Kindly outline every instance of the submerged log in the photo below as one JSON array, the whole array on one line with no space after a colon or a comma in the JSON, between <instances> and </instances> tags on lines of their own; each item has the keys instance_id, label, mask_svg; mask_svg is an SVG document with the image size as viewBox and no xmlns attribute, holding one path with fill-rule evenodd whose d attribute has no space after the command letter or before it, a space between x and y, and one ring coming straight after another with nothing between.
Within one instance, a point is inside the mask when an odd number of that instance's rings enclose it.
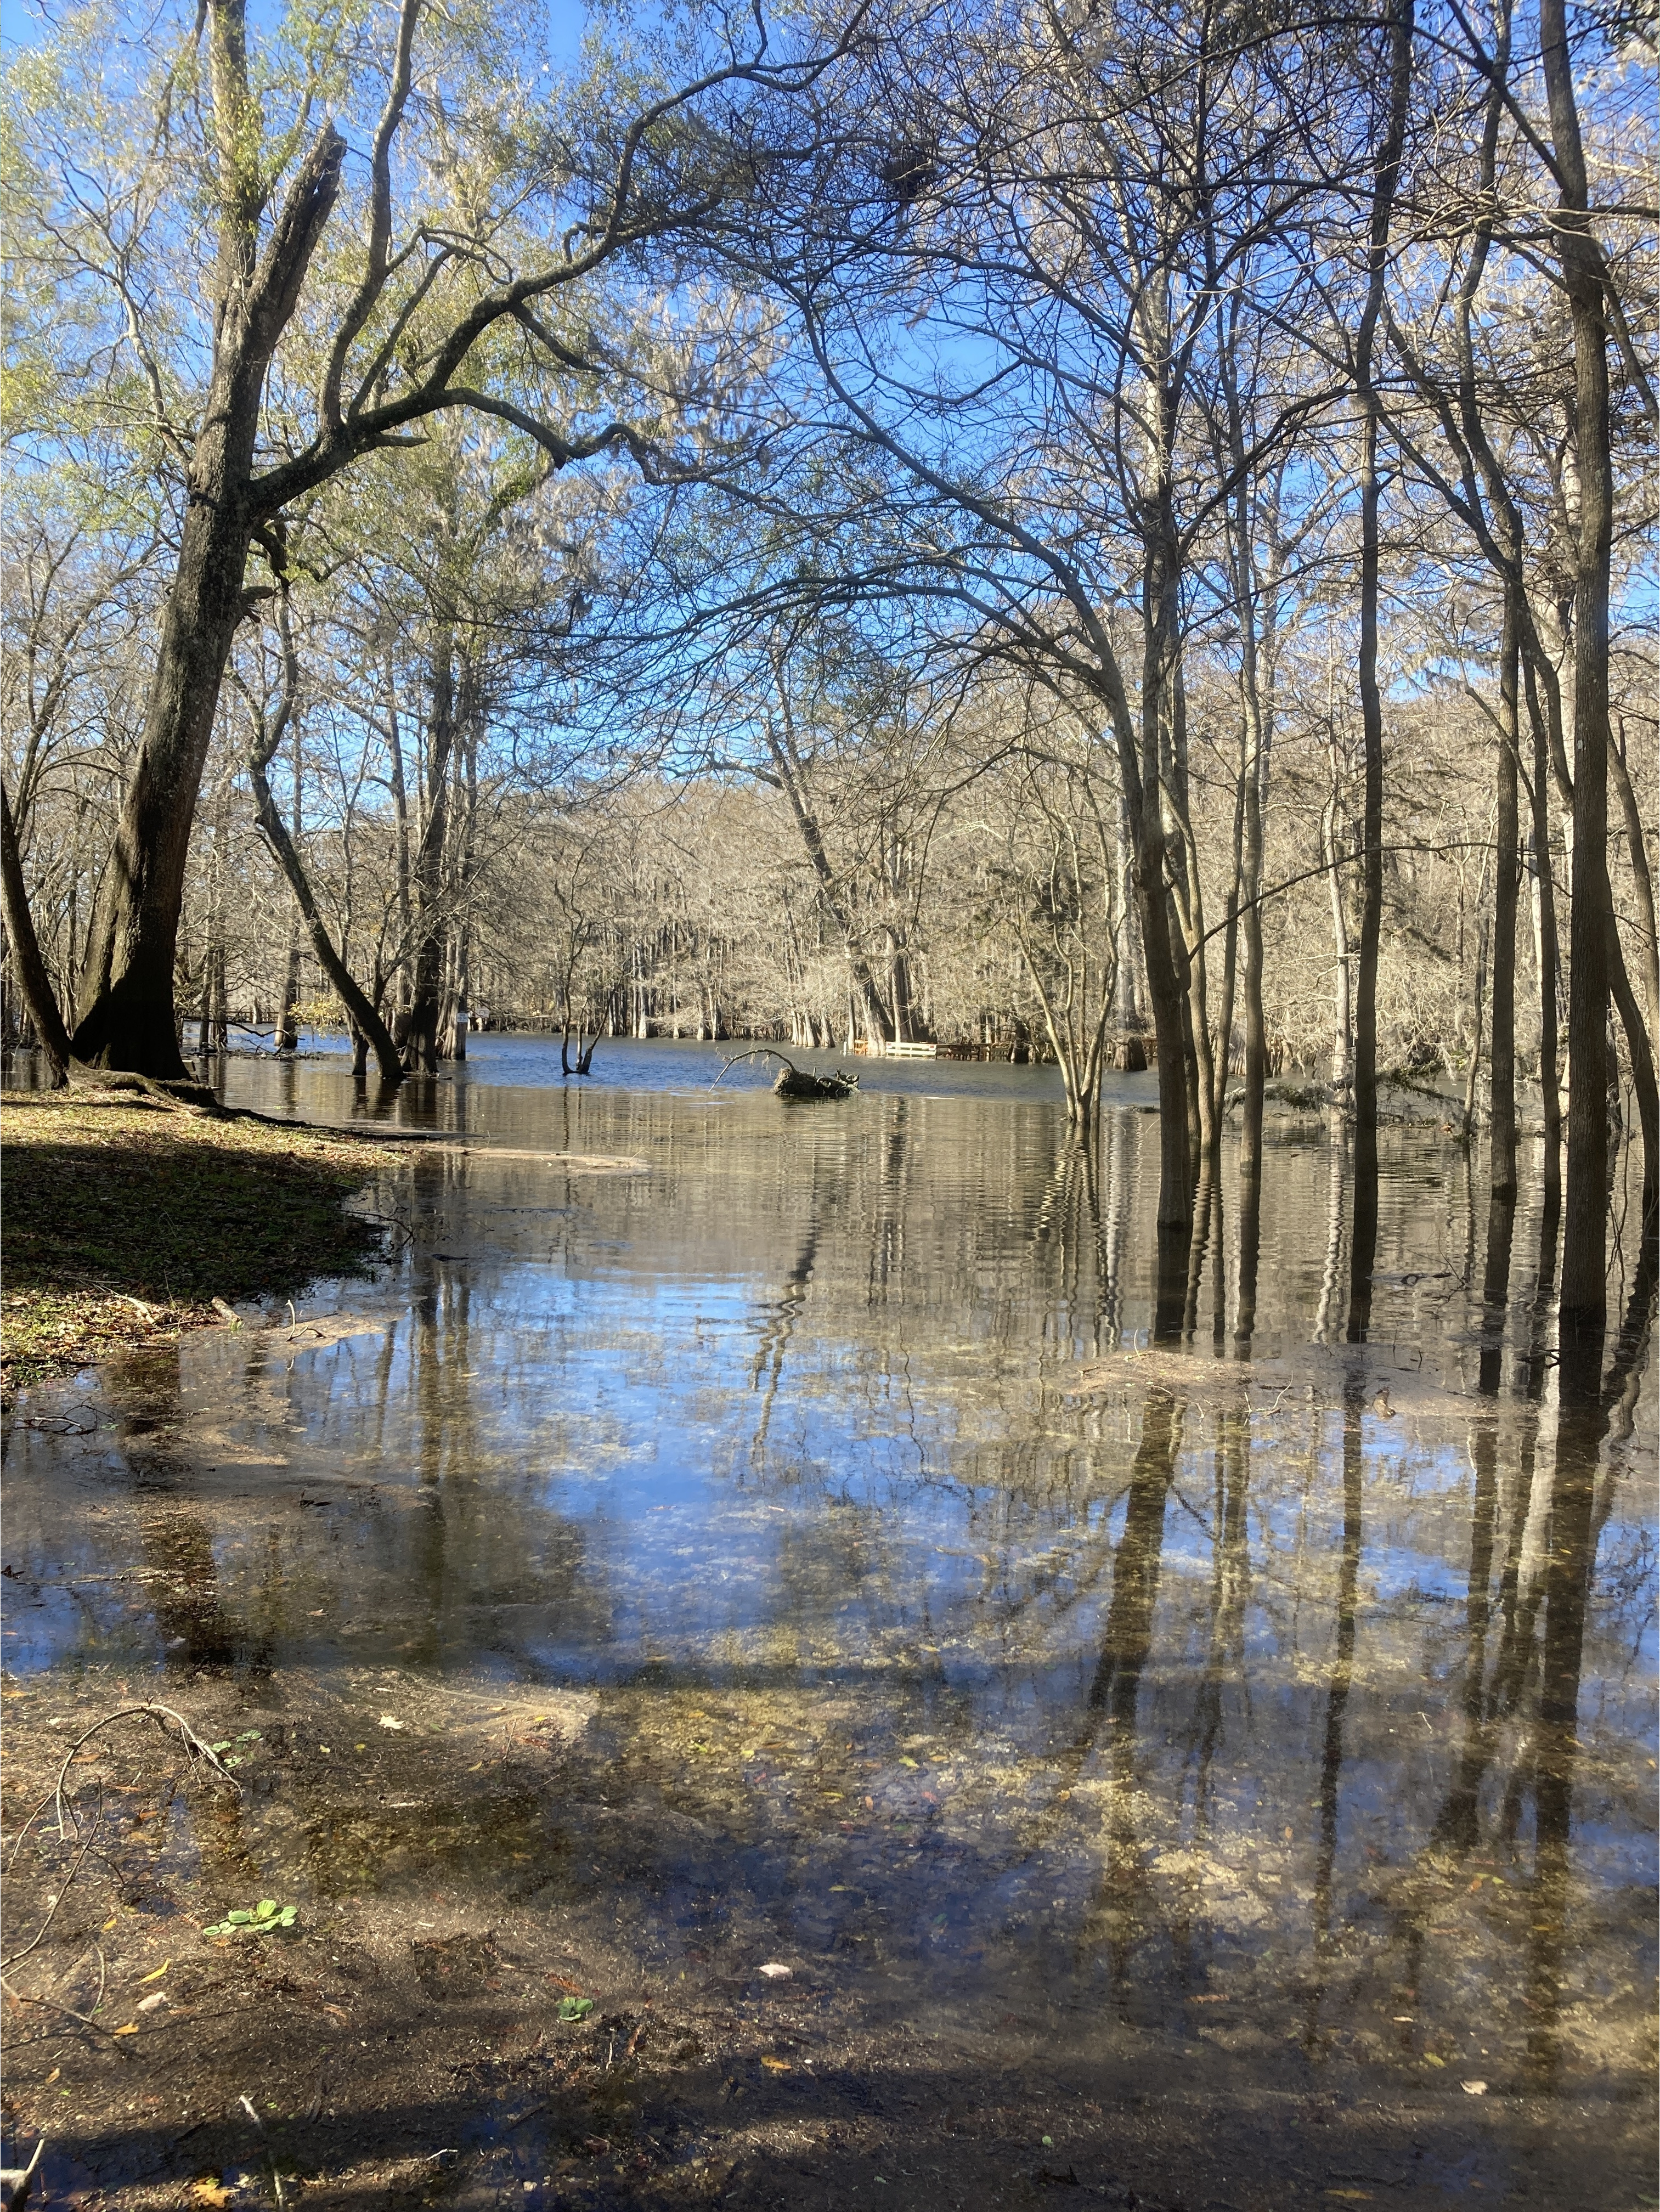
<instances>
[{"instance_id":1,"label":"submerged log","mask_svg":"<svg viewBox=\"0 0 1660 2212\"><path fill-rule=\"evenodd\" d=\"M781 1063L779 1073L772 1087L775 1097L806 1101L843 1100L858 1087L858 1073L837 1068L822 1075L798 1069L782 1053L771 1047L761 1047L725 1059L714 1080L717 1085L730 1066L751 1057L773 1057Z\"/></svg>"},{"instance_id":2,"label":"submerged log","mask_svg":"<svg viewBox=\"0 0 1660 2212\"><path fill-rule=\"evenodd\" d=\"M781 1069L773 1086L774 1094L781 1097L809 1100L845 1099L858 1086L857 1074L837 1069L822 1076L800 1070L787 1064Z\"/></svg>"}]
</instances>

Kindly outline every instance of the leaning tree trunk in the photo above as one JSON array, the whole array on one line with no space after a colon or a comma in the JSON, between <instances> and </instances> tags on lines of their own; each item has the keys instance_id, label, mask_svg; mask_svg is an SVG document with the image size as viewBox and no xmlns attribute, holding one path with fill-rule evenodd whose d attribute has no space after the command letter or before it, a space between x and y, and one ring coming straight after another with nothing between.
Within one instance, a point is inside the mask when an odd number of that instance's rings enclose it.
<instances>
[{"instance_id":1,"label":"leaning tree trunk","mask_svg":"<svg viewBox=\"0 0 1660 2212\"><path fill-rule=\"evenodd\" d=\"M318 907L296 846L301 815L298 779L299 731L296 717L301 665L293 635L287 583L279 589L276 620L282 659L282 682L274 714L260 720L247 750L246 765L255 803L256 822L287 880L318 961L345 1007L354 1044L354 1075L363 1073L364 1047L372 1044L382 1077L394 1085L402 1080L403 1066L396 1046L374 1005L356 982L333 944ZM290 724L295 724L296 779L294 815L295 836L290 836L271 788L266 772Z\"/></svg>"},{"instance_id":2,"label":"leaning tree trunk","mask_svg":"<svg viewBox=\"0 0 1660 2212\"><path fill-rule=\"evenodd\" d=\"M262 254L258 252L258 204L228 206L222 217L218 325L212 378L186 474L187 499L176 570L166 608L141 744L94 908L79 988L73 1048L79 1060L161 1078L185 1076L174 1020L174 958L189 842L227 658L245 609L244 581L251 531L258 519L252 503L252 468L266 374L337 193L345 141L326 125L301 166ZM240 112L217 118L228 172L247 165L246 118Z\"/></svg>"},{"instance_id":3,"label":"leaning tree trunk","mask_svg":"<svg viewBox=\"0 0 1660 2212\"><path fill-rule=\"evenodd\" d=\"M379 1012L352 975L335 946L318 908L308 878L257 758L250 758L250 776L254 793L257 824L282 869L301 914L314 956L347 1010L355 1040L366 1040L374 1051L380 1073L391 1085L401 1083L404 1071L398 1048Z\"/></svg>"}]
</instances>

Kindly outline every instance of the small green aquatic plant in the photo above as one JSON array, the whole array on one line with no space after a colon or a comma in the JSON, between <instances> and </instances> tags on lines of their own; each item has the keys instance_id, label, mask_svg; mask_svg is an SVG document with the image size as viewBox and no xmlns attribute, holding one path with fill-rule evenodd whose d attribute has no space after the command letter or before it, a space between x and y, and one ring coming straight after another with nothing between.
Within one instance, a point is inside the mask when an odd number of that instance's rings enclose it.
<instances>
[{"instance_id":1,"label":"small green aquatic plant","mask_svg":"<svg viewBox=\"0 0 1660 2212\"><path fill-rule=\"evenodd\" d=\"M233 1739L225 1739L215 1741L210 1747L215 1753L220 1755L222 1765L232 1769L240 1765L246 1753L237 1747L249 1747L262 1739L262 1731L251 1729L241 1733Z\"/></svg>"},{"instance_id":2,"label":"small green aquatic plant","mask_svg":"<svg viewBox=\"0 0 1660 2212\"><path fill-rule=\"evenodd\" d=\"M205 1936L264 1935L293 1929L297 1919L297 1907L293 1905L282 1905L275 1899L263 1899L252 1908L230 1910L222 1922L204 1927Z\"/></svg>"},{"instance_id":3,"label":"small green aquatic plant","mask_svg":"<svg viewBox=\"0 0 1660 2212\"><path fill-rule=\"evenodd\" d=\"M567 1996L562 1999L557 2009L557 2018L562 2023L576 2023L584 2021L594 2009L593 1999L575 1996Z\"/></svg>"}]
</instances>

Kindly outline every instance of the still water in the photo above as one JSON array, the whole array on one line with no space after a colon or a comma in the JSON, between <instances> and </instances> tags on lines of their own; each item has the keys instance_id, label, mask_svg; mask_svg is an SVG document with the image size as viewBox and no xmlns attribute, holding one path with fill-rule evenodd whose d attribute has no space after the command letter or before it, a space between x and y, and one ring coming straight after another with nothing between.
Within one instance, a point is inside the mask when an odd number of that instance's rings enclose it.
<instances>
[{"instance_id":1,"label":"still water","mask_svg":"<svg viewBox=\"0 0 1660 2212\"><path fill-rule=\"evenodd\" d=\"M1560 1420L1536 1209L1517 1214L1505 1299L1483 1295L1488 1212L1465 1156L1433 1127L1388 1132L1367 1343L1347 1342L1345 1158L1318 1124L1286 1124L1270 1141L1256 1254L1243 1247L1232 1176L1189 1274L1179 1342L1151 1343L1156 1123L1139 1079L1120 1085L1092 1164L1068 1152L1051 1078L1037 1069L879 1065L846 1105L787 1105L751 1062L711 1091L716 1048L611 1047L610 1082L565 1085L538 1041L484 1039L463 1081L410 1084L396 1118L458 1133L365 1192L392 1248L378 1280L319 1286L299 1322L188 1339L173 1364L82 1389L88 1417L12 1432L5 1559L34 1595L10 1612L6 1663L17 1679L112 1671L165 1697L226 1677L305 1698L388 1700L439 1744L505 1697L565 1716L605 1808L574 1836L566 1779L541 1802L457 1778L449 1811L313 1818L298 1775L264 1800L253 1848L264 1881L301 1901L414 1896L438 1869L494 1911L551 1912L603 1893L617 1943L657 1978L793 1959L872 2019L970 2031L992 2015L1031 2055L1089 2051L1250 2081L1569 2100L1628 2136L1646 2078L1654 1943L1655 1401L1645 1316L1610 1345L1599 1436ZM230 1100L338 1123L365 1109L337 1066L234 1061Z\"/></svg>"}]
</instances>

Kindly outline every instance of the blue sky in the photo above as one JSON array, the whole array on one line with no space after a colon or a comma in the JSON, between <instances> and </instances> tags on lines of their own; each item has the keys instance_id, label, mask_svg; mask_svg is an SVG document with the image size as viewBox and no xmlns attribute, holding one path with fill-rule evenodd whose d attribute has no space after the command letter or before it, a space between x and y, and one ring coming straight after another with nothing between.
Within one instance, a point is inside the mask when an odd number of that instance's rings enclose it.
<instances>
[{"instance_id":1,"label":"blue sky","mask_svg":"<svg viewBox=\"0 0 1660 2212\"><path fill-rule=\"evenodd\" d=\"M578 59L588 12L582 0L548 0L545 13L547 29L545 56L551 62L568 64ZM27 47L35 43L46 26L40 8L30 0L0 0L0 55L8 48ZM257 21L261 12L261 0L251 0L250 16Z\"/></svg>"}]
</instances>

